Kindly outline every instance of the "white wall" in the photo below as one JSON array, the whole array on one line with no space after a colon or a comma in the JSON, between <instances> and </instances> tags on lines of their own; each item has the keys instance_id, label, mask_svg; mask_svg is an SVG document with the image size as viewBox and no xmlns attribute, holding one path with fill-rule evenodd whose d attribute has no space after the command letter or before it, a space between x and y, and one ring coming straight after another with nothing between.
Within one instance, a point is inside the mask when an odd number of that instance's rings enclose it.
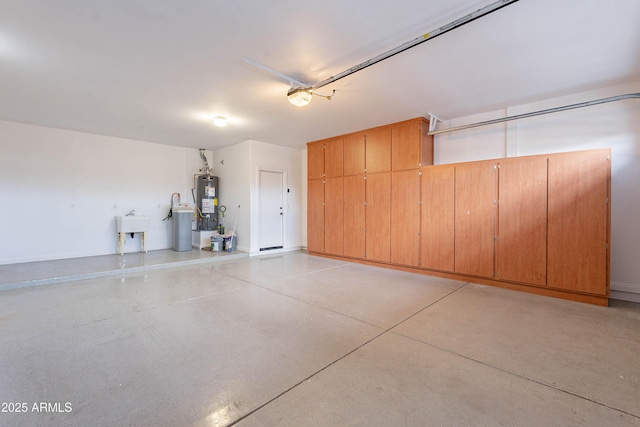
<instances>
[{"instance_id":1,"label":"white wall","mask_svg":"<svg viewBox=\"0 0 640 427\"><path fill-rule=\"evenodd\" d=\"M246 141L213 151L210 165L213 169L213 174L219 178L219 203L227 208L224 218L220 217L221 222L227 230L232 230L236 216L238 214L238 222L236 226L237 243L237 250L248 252L250 247L250 238L251 234L250 219L251 208L250 199L250 189L251 181L250 164L251 141Z\"/></svg>"},{"instance_id":2,"label":"white wall","mask_svg":"<svg viewBox=\"0 0 640 427\"><path fill-rule=\"evenodd\" d=\"M612 195L611 286L613 297L640 301L640 264L637 257L640 252L640 187L640 102L636 100L625 100L509 122L435 136L435 158L437 164L504 157L518 156L612 147ZM550 99L475 116L456 119L437 126L441 128L583 102L623 94L640 92L640 81L554 99Z\"/></svg>"},{"instance_id":3,"label":"white wall","mask_svg":"<svg viewBox=\"0 0 640 427\"><path fill-rule=\"evenodd\" d=\"M259 170L283 172L286 186L291 191L285 196L284 225L284 235L283 248L287 250L302 248L302 194L306 189L306 179L303 186L302 165L300 158L300 150L256 141L247 141L230 146L212 152L214 173L220 180L220 203L228 208L224 225L228 230L233 227L238 205L241 205L236 230L238 237L237 249L255 254L259 253L258 229L259 207Z\"/></svg>"},{"instance_id":4,"label":"white wall","mask_svg":"<svg viewBox=\"0 0 640 427\"><path fill-rule=\"evenodd\" d=\"M113 254L117 252L117 241L114 215L125 214L134 208L138 213L151 215L148 250L172 247L170 221L161 221L167 215L173 191L181 193L183 201L190 199L191 178L202 165L198 150L0 121L0 264L96 255ZM125 252L135 252L141 249L137 233L134 239L126 237Z\"/></svg>"}]
</instances>

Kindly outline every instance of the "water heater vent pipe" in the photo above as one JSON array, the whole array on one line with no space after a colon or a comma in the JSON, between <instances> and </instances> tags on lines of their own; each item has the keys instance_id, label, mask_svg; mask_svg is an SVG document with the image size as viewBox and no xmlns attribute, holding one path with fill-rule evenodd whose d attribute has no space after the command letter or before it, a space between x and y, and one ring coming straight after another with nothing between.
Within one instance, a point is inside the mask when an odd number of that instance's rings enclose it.
<instances>
[{"instance_id":1,"label":"water heater vent pipe","mask_svg":"<svg viewBox=\"0 0 640 427\"><path fill-rule=\"evenodd\" d=\"M213 172L212 168L209 167L207 159L204 153L205 150L204 149L200 149L200 156L204 162L204 167L202 170L207 176L207 178L209 178L211 174L211 172Z\"/></svg>"}]
</instances>

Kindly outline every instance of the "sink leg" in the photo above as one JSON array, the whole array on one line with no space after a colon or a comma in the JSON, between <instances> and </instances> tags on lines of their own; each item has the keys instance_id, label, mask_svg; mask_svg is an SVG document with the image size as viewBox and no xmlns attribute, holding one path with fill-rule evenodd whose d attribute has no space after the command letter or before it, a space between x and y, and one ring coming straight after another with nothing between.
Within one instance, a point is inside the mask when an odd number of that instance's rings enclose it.
<instances>
[{"instance_id":1,"label":"sink leg","mask_svg":"<svg viewBox=\"0 0 640 427\"><path fill-rule=\"evenodd\" d=\"M118 250L120 255L123 255L124 244L125 242L125 233L118 233Z\"/></svg>"},{"instance_id":2,"label":"sink leg","mask_svg":"<svg viewBox=\"0 0 640 427\"><path fill-rule=\"evenodd\" d=\"M142 243L142 248L145 254L146 252L147 254L147 232L142 232L141 237Z\"/></svg>"}]
</instances>

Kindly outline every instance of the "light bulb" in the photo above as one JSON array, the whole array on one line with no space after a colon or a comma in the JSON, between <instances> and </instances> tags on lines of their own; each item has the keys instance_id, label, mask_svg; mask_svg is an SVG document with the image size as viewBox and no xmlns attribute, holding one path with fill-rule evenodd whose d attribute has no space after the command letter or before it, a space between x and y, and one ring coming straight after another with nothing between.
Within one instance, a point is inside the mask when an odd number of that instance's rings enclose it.
<instances>
[{"instance_id":1,"label":"light bulb","mask_svg":"<svg viewBox=\"0 0 640 427\"><path fill-rule=\"evenodd\" d=\"M300 107L309 104L312 98L312 93L310 92L310 88L305 88L299 87L297 88L291 88L287 95L290 103Z\"/></svg>"},{"instance_id":2,"label":"light bulb","mask_svg":"<svg viewBox=\"0 0 640 427\"><path fill-rule=\"evenodd\" d=\"M223 127L227 126L227 121L226 117L221 116L217 116L213 118L213 124L219 127Z\"/></svg>"}]
</instances>

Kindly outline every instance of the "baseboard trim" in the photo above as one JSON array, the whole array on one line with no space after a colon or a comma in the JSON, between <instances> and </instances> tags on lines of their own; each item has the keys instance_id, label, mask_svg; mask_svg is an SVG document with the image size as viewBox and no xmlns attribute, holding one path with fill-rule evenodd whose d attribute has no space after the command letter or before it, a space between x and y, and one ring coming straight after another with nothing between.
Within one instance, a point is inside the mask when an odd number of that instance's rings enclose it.
<instances>
[{"instance_id":1,"label":"baseboard trim","mask_svg":"<svg viewBox=\"0 0 640 427\"><path fill-rule=\"evenodd\" d=\"M616 282L611 282L610 285L611 291L616 291L620 292L633 293L640 294L640 284L631 284Z\"/></svg>"}]
</instances>

